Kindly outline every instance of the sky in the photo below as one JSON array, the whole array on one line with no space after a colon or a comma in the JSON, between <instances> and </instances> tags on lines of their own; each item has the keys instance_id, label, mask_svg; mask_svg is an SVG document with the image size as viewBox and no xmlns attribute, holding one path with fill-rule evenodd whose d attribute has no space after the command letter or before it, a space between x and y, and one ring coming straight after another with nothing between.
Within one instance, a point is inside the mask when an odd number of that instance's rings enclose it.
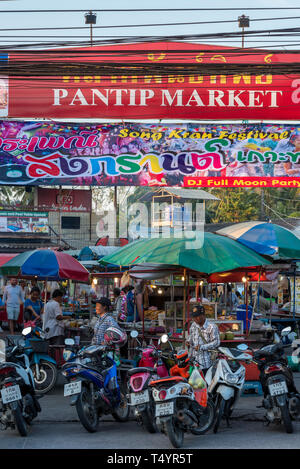
<instances>
[{"instance_id":1,"label":"sky","mask_svg":"<svg viewBox=\"0 0 300 469\"><path fill-rule=\"evenodd\" d=\"M108 8L112 9L157 8L220 8L239 8L239 11L157 12L97 12L97 26L115 26L112 28L98 29L94 27L94 40L97 36L158 35L195 34L223 32L239 32L237 17L244 14L250 17L250 30L290 28L299 26L300 10L273 10L249 11L245 7L277 7L281 8L294 7L300 7L300 0L212 0L208 2L196 0L154 0L150 2L143 0L132 0L125 2L121 0L111 0L107 2L96 0L91 0L84 2L77 0L53 0L49 2L37 0L14 0L6 1L0 0L1 22L1 29L14 28L72 27L77 28L81 27L85 29L34 31L0 31L0 45L24 43L24 39L16 36L33 36L32 41L44 42L62 41L66 40L81 41L89 39L89 26L85 25L83 12L65 13L61 12L51 13L4 13L3 10L60 9L83 9L85 4L90 9ZM245 40L245 46L257 47L262 46L273 47L279 45L283 48L290 49L291 38L279 38L265 39L250 38ZM136 25L155 23L195 22L206 21L223 21L232 19L234 23L145 27L122 28L117 26L129 24ZM206 43L233 46L241 46L241 39L224 39L220 42L202 41ZM300 48L300 37L293 38L294 44L293 48ZM290 16L292 19L271 20L267 18L281 18ZM262 21L253 21L256 19L265 19ZM51 37L38 38L42 35Z\"/></svg>"}]
</instances>

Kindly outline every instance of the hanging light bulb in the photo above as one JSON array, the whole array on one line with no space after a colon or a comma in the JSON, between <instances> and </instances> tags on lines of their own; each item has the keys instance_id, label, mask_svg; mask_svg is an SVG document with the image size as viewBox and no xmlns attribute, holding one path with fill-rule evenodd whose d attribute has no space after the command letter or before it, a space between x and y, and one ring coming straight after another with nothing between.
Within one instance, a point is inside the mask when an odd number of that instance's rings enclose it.
<instances>
[{"instance_id":1,"label":"hanging light bulb","mask_svg":"<svg viewBox=\"0 0 300 469\"><path fill-rule=\"evenodd\" d=\"M158 294L162 294L163 292L163 291L160 287L157 292Z\"/></svg>"}]
</instances>

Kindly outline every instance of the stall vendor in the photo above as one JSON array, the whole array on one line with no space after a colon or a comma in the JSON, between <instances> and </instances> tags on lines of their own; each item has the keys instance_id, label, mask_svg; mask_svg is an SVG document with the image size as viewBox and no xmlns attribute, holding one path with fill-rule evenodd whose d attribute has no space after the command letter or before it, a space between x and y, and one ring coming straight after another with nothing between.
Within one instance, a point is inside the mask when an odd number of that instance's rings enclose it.
<instances>
[{"instance_id":1,"label":"stall vendor","mask_svg":"<svg viewBox=\"0 0 300 469\"><path fill-rule=\"evenodd\" d=\"M40 299L40 289L37 287L33 287L31 290L30 294L30 298L26 298L24 305L24 317L25 321L28 321L40 319L41 321L41 315L43 314L44 310L43 302Z\"/></svg>"},{"instance_id":2,"label":"stall vendor","mask_svg":"<svg viewBox=\"0 0 300 469\"><path fill-rule=\"evenodd\" d=\"M64 345L65 332L64 330L65 326L63 320L64 319L71 319L71 316L64 316L62 310L61 305L63 301L64 292L56 288L52 295L52 299L47 303L45 307L44 322L44 330L46 334L46 338L49 342L50 345Z\"/></svg>"},{"instance_id":3,"label":"stall vendor","mask_svg":"<svg viewBox=\"0 0 300 469\"><path fill-rule=\"evenodd\" d=\"M218 327L214 323L210 322L206 319L204 306L200 305L195 305L191 314L193 321L191 325L188 339L186 343L190 349L191 355L197 360L201 367L204 374L212 364L211 354L208 350L217 348L220 344L220 337Z\"/></svg>"},{"instance_id":4,"label":"stall vendor","mask_svg":"<svg viewBox=\"0 0 300 469\"><path fill-rule=\"evenodd\" d=\"M92 340L92 344L97 345L104 345L104 335L106 330L110 327L115 327L120 330L119 326L112 316L109 315L109 310L111 306L110 298L102 297L95 300L96 306L96 312L98 319L94 329L94 336Z\"/></svg>"}]
</instances>

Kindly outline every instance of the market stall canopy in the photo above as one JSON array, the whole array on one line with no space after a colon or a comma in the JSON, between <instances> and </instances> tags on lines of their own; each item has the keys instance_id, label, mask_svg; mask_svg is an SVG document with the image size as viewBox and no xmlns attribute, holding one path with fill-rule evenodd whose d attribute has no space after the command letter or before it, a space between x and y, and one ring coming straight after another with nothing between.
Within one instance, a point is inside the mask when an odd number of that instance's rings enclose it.
<instances>
[{"instance_id":1,"label":"market stall canopy","mask_svg":"<svg viewBox=\"0 0 300 469\"><path fill-rule=\"evenodd\" d=\"M212 274L206 279L210 283L242 283L246 278L250 282L271 282L278 278L279 271L264 271L260 272L256 270L251 270L250 268L247 270L241 270L229 272L217 273Z\"/></svg>"},{"instance_id":2,"label":"market stall canopy","mask_svg":"<svg viewBox=\"0 0 300 469\"><path fill-rule=\"evenodd\" d=\"M243 267L259 266L271 264L270 262L260 256L250 249L229 238L206 232L201 235L200 239L170 238L155 238L144 240L139 240L121 248L113 254L109 256L105 256L100 262L104 264L133 265L149 263L160 264L165 264L184 267L205 274L229 271Z\"/></svg>"},{"instance_id":3,"label":"market stall canopy","mask_svg":"<svg viewBox=\"0 0 300 469\"><path fill-rule=\"evenodd\" d=\"M1 267L1 271L3 275L31 277L36 277L42 280L54 281L69 279L81 282L89 282L89 273L85 267L81 265L78 261L71 256L63 252L44 249L37 249L39 250L30 251L20 254Z\"/></svg>"},{"instance_id":4,"label":"market stall canopy","mask_svg":"<svg viewBox=\"0 0 300 469\"><path fill-rule=\"evenodd\" d=\"M231 238L248 247L260 254L270 256L274 259L300 259L300 239L289 230L276 224L258 221L249 221L251 222L239 223L219 230L215 233Z\"/></svg>"},{"instance_id":5,"label":"market stall canopy","mask_svg":"<svg viewBox=\"0 0 300 469\"><path fill-rule=\"evenodd\" d=\"M81 249L78 256L78 260L81 261L96 260L111 254L120 248L117 246L104 246L98 245L100 246L87 246Z\"/></svg>"},{"instance_id":6,"label":"market stall canopy","mask_svg":"<svg viewBox=\"0 0 300 469\"><path fill-rule=\"evenodd\" d=\"M168 276L174 273L179 269L172 265L151 264L145 264L137 266L132 267L129 271L130 276L135 279L151 280L155 280L163 278Z\"/></svg>"}]
</instances>

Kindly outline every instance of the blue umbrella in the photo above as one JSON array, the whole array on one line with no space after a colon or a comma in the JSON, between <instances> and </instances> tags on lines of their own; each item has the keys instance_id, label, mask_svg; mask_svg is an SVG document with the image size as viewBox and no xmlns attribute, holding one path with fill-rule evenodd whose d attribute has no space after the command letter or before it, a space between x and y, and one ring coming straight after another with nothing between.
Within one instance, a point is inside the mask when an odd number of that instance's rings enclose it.
<instances>
[{"instance_id":1,"label":"blue umbrella","mask_svg":"<svg viewBox=\"0 0 300 469\"><path fill-rule=\"evenodd\" d=\"M239 223L219 230L215 233L229 237L235 240L262 255L270 256L274 259L300 259L300 239L289 230L276 224L258 221L251 221L249 222Z\"/></svg>"}]
</instances>

